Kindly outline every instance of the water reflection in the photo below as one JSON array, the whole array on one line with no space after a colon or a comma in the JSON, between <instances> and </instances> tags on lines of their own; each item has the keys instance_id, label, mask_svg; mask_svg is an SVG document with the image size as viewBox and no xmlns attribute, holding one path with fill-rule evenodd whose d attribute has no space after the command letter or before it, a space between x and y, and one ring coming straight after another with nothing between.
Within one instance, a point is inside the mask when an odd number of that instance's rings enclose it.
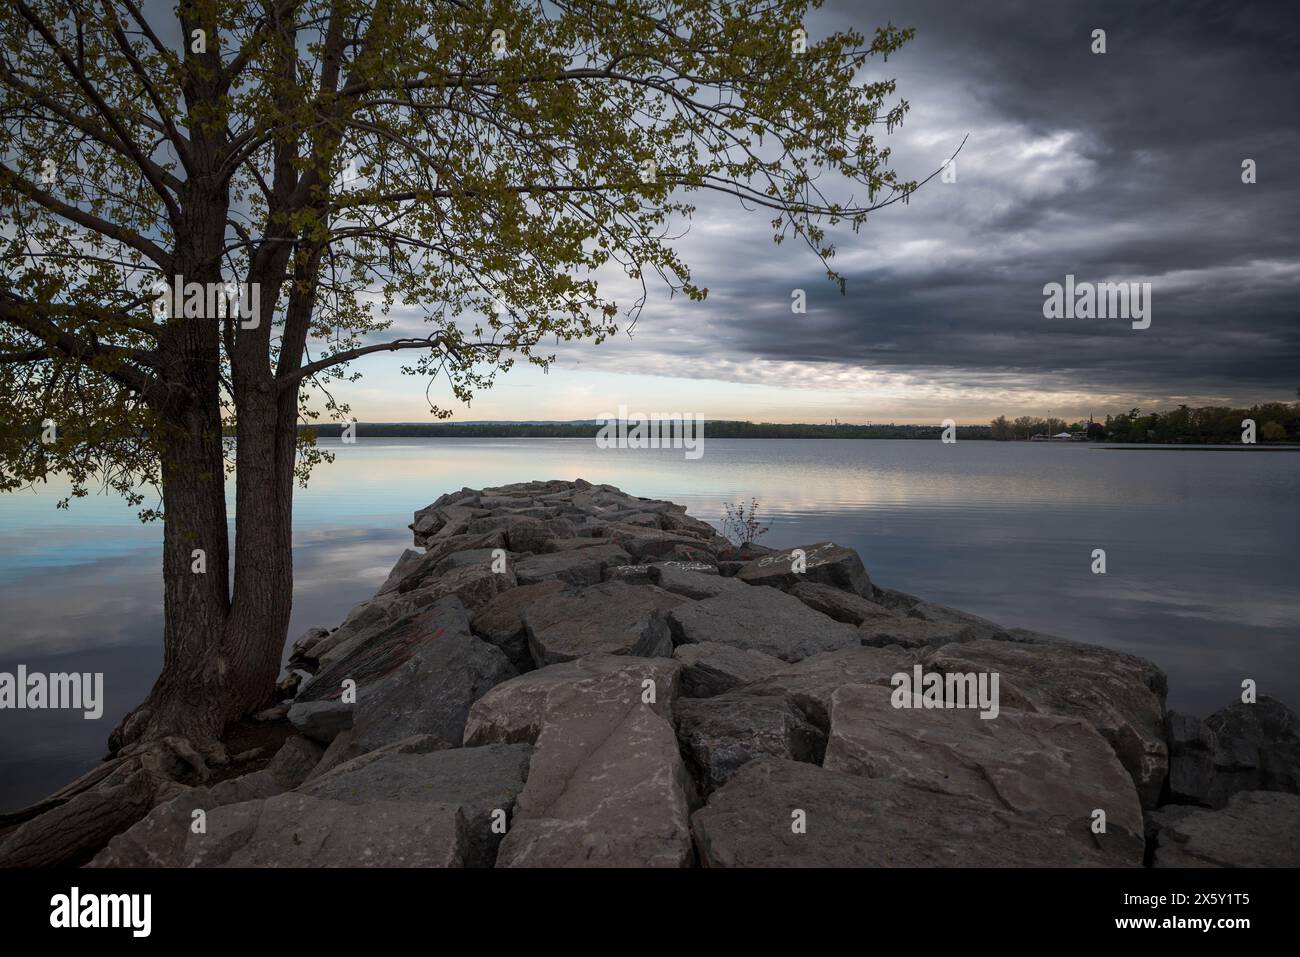
<instances>
[{"instance_id":1,"label":"water reflection","mask_svg":"<svg viewBox=\"0 0 1300 957\"><path fill-rule=\"evenodd\" d=\"M1171 706L1203 715L1234 699L1243 677L1255 677L1262 691L1300 707L1300 454L1110 451L1087 447L965 442L707 440L703 459L688 462L680 450L598 450L590 440L367 440L363 431L356 445L322 442L338 455L334 465L321 467L296 502L293 636L314 625L332 626L377 587L410 540L411 512L447 490L540 478L582 478L685 504L693 514L716 523L723 502L757 497L772 528L764 542L785 546L830 538L859 549L874 580L1001 621L1146 655L1170 673ZM146 691L161 662L160 527L139 525L133 511L112 498L81 499L68 513L53 509L62 490L53 485L36 493L0 497L0 670L104 670L107 702L104 719L0 711L0 807L14 807L41 796L96 761L110 728ZM1090 574L1090 552L1098 546L1107 550L1108 575Z\"/></svg>"}]
</instances>

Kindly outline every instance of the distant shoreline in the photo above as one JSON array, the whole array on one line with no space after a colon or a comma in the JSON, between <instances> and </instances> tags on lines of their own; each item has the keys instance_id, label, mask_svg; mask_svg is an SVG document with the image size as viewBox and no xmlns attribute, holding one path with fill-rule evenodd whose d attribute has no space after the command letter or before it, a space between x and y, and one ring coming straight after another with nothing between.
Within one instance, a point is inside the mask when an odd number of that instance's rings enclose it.
<instances>
[{"instance_id":1,"label":"distant shoreline","mask_svg":"<svg viewBox=\"0 0 1300 957\"><path fill-rule=\"evenodd\" d=\"M357 422L356 435L372 438L546 438L595 439L602 426L592 423L481 423L460 425L412 423L373 423ZM747 423L705 421L707 439L837 439L842 440L899 439L934 440L942 437L944 427L936 425L758 425ZM1300 451L1300 444L1229 445L1205 443L1122 443L1099 441L1031 443L1026 440L993 440L988 426L956 426L957 440L1021 444L1068 445L1098 449L1146 450L1253 451ZM299 433L314 431L318 438L340 438L344 427L336 422L315 426L299 426Z\"/></svg>"},{"instance_id":2,"label":"distant shoreline","mask_svg":"<svg viewBox=\"0 0 1300 957\"><path fill-rule=\"evenodd\" d=\"M511 423L507 422L452 424L415 423L373 423L357 422L356 434L377 437L568 438L595 438L604 426L594 422L554 423ZM943 425L845 425L757 424L745 422L704 420L706 438L802 439L811 438L834 439L937 439L943 435ZM955 434L958 439L987 441L992 439L988 425L956 425ZM325 423L315 426L299 426L299 432L314 431L319 438L338 438L344 427L338 423Z\"/></svg>"},{"instance_id":3,"label":"distant shoreline","mask_svg":"<svg viewBox=\"0 0 1300 957\"><path fill-rule=\"evenodd\" d=\"M1093 447L1102 450L1141 451L1192 451L1239 452L1300 452L1300 445L1291 444L1263 445L1246 445L1234 446L1230 445L1160 444L1140 445L1100 444Z\"/></svg>"}]
</instances>

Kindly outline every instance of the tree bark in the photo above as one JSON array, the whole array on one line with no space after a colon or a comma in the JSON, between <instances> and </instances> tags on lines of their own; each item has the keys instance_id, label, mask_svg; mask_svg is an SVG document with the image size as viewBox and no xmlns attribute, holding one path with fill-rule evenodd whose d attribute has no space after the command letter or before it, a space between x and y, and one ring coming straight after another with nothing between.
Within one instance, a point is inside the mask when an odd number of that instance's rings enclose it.
<instances>
[{"instance_id":1,"label":"tree bark","mask_svg":"<svg viewBox=\"0 0 1300 957\"><path fill-rule=\"evenodd\" d=\"M163 556L164 602L164 659L162 671L146 701L125 717L109 739L110 751L146 739L177 735L206 743L219 737L229 716L222 704L228 675L222 647L229 610L229 554L221 427L217 409L193 403L179 411L178 421L160 436L164 515Z\"/></svg>"},{"instance_id":2,"label":"tree bark","mask_svg":"<svg viewBox=\"0 0 1300 957\"><path fill-rule=\"evenodd\" d=\"M164 511L164 666L148 698L120 723L108 742L112 750L178 735L202 755L211 752L227 725L269 703L280 664L292 602L292 493L296 432L296 393L280 397L265 354L278 286L272 280L261 287L258 327L228 329L236 416L236 536L232 584L226 510L220 367L221 317L170 318L161 347L175 384L159 414L165 424L160 433ZM218 283L226 203L218 190L204 193L197 189L187 202L186 243L173 268L183 282ZM273 277L283 266L283 254L265 273ZM194 570L198 549L202 550L206 569Z\"/></svg>"},{"instance_id":3,"label":"tree bark","mask_svg":"<svg viewBox=\"0 0 1300 957\"><path fill-rule=\"evenodd\" d=\"M225 629L223 651L227 666L227 702L234 717L242 716L268 703L279 671L292 607L293 578L292 559L292 508L293 474L296 451L296 404L280 403L270 375L241 400L238 421L235 568L232 608Z\"/></svg>"}]
</instances>

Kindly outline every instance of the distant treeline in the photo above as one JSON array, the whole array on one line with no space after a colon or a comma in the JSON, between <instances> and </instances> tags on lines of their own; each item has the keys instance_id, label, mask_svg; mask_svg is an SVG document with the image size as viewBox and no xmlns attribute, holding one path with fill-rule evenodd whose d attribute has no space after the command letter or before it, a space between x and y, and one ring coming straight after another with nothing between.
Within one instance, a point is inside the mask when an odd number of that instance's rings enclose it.
<instances>
[{"instance_id":1,"label":"distant treeline","mask_svg":"<svg viewBox=\"0 0 1300 957\"><path fill-rule=\"evenodd\" d=\"M938 425L846 425L779 424L730 421L705 421L704 439L729 438L800 439L804 438L839 439L932 439L941 437L944 428ZM459 425L447 423L357 423L356 432L358 436L385 437L594 438L603 426L595 423L484 423ZM957 426L955 435L960 439L990 439L989 426ZM299 427L302 432L314 429L319 437L335 438L340 436L344 426L335 423Z\"/></svg>"},{"instance_id":2,"label":"distant treeline","mask_svg":"<svg viewBox=\"0 0 1300 957\"><path fill-rule=\"evenodd\" d=\"M1273 402L1245 408L1213 407L1192 408L1184 405L1170 411L1145 413L1134 407L1126 413L1106 416L1104 422L1079 421L1069 424L1060 419L1024 416L1011 420L999 415L990 425L990 438L1000 441L1025 440L1034 435L1055 435L1063 432L1084 433L1089 440L1117 443L1222 444L1241 444L1244 429L1242 422L1247 419L1255 421L1256 442L1300 442L1300 403Z\"/></svg>"}]
</instances>

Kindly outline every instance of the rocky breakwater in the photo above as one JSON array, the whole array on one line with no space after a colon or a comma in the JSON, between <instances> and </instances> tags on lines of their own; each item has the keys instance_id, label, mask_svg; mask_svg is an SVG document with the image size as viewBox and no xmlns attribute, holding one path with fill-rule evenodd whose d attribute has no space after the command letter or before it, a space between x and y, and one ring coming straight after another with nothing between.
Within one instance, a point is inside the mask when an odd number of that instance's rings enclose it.
<instances>
[{"instance_id":1,"label":"rocky breakwater","mask_svg":"<svg viewBox=\"0 0 1300 957\"><path fill-rule=\"evenodd\" d=\"M781 551L735 547L679 506L580 481L533 482L448 493L414 515L414 541L377 593L332 630L312 629L292 647L289 717L297 730L267 769L214 786L162 789L143 818L108 841L94 865L520 866L1121 866L1294 864L1300 861L1300 721L1275 701L1236 706L1201 723L1165 711L1166 678L1155 665L1129 655L1010 628L877 585L854 550L823 542Z\"/></svg>"}]
</instances>

